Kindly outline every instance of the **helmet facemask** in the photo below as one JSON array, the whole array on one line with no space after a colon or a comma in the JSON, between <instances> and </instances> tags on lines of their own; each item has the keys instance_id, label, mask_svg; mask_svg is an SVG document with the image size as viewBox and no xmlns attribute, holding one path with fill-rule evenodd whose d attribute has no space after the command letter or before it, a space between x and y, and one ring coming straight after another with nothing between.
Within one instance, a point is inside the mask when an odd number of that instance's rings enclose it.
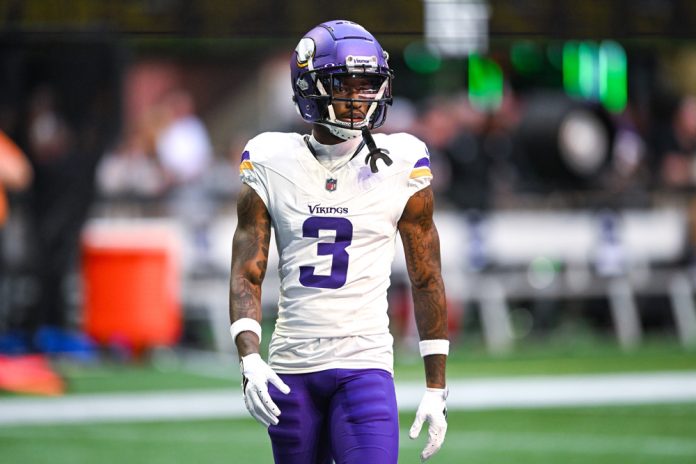
<instances>
[{"instance_id":1,"label":"helmet facemask","mask_svg":"<svg viewBox=\"0 0 696 464\"><path fill-rule=\"evenodd\" d=\"M373 129L382 125L386 118L387 110L386 106L392 104L391 89L391 82L392 76L390 72L376 72L365 69L346 71L344 66L335 68L308 71L300 77L304 80L308 78L314 81L316 93L303 93L302 97L316 101L321 112L322 117L315 122L328 128L331 133L343 139L353 138L359 136L363 127Z\"/></svg>"}]
</instances>

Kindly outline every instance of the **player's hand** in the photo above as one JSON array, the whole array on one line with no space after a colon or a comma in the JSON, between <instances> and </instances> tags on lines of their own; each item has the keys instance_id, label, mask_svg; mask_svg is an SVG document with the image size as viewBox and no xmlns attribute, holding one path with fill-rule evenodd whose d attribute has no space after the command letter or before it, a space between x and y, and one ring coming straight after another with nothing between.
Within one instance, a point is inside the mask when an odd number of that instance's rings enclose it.
<instances>
[{"instance_id":1,"label":"player's hand","mask_svg":"<svg viewBox=\"0 0 696 464\"><path fill-rule=\"evenodd\" d=\"M428 440L425 447L421 453L421 463L427 460L440 449L444 441L447 429L447 416L446 401L448 394L448 388L443 389L427 388L418 407L415 420L409 431L409 438L414 439L419 435L424 422L428 422Z\"/></svg>"},{"instance_id":2,"label":"player's hand","mask_svg":"<svg viewBox=\"0 0 696 464\"><path fill-rule=\"evenodd\" d=\"M246 407L249 412L255 419L266 427L271 424L276 425L279 421L280 410L270 397L267 384L270 382L284 394L289 394L290 388L280 378L263 360L258 353L254 353L241 358L240 367L242 375L242 385Z\"/></svg>"}]
</instances>

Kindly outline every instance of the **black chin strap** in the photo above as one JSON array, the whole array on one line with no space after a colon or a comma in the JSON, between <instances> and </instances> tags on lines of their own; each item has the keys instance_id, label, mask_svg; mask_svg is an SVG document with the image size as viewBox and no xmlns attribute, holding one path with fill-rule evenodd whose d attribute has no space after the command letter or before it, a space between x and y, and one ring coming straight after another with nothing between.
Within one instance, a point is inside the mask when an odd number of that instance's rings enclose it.
<instances>
[{"instance_id":1,"label":"black chin strap","mask_svg":"<svg viewBox=\"0 0 696 464\"><path fill-rule=\"evenodd\" d=\"M388 156L389 150L378 148L375 143L374 140L367 127L361 128L363 140L368 147L369 151L365 159L365 164L369 164L372 173L378 173L377 160L380 159L388 166L393 165L393 160Z\"/></svg>"}]
</instances>

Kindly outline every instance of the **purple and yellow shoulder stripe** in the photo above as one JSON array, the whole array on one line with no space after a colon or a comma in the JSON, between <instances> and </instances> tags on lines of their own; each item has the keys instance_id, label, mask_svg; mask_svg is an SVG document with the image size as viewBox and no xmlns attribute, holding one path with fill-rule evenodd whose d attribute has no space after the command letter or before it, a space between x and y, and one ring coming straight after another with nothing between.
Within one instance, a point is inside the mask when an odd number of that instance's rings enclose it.
<instances>
[{"instance_id":1,"label":"purple and yellow shoulder stripe","mask_svg":"<svg viewBox=\"0 0 696 464\"><path fill-rule=\"evenodd\" d=\"M241 174L244 170L253 170L253 166L251 162L250 157L249 151L244 151L241 156L241 160L239 169Z\"/></svg>"},{"instance_id":2,"label":"purple and yellow shoulder stripe","mask_svg":"<svg viewBox=\"0 0 696 464\"><path fill-rule=\"evenodd\" d=\"M411 179L422 177L432 177L432 173L430 167L430 161L428 157L423 157L417 161L414 165L410 175Z\"/></svg>"}]
</instances>

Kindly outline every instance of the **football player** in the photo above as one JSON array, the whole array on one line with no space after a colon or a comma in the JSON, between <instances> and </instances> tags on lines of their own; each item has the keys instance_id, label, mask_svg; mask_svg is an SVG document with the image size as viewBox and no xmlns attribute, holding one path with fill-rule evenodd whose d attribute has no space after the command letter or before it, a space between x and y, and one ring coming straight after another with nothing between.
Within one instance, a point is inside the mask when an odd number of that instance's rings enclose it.
<instances>
[{"instance_id":1,"label":"football player","mask_svg":"<svg viewBox=\"0 0 696 464\"><path fill-rule=\"evenodd\" d=\"M429 155L424 143L409 134L370 134L384 122L392 99L392 75L387 54L371 33L354 22L339 20L319 24L300 40L291 59L291 82L298 113L312 126L311 135L264 132L248 142L241 157L240 173L243 184L237 204L238 223L233 240L230 298L231 333L240 355L245 404L251 415L268 428L276 464L380 463L397 463L399 426L393 376L393 339L388 329L387 294L397 232L401 234L412 288L421 353L425 366L425 389L409 436L416 438L426 422L429 436L420 457L425 461L442 447L447 427L445 366L449 348L438 233L434 224ZM268 363L259 355L261 308L260 297L268 256L272 228L279 252L280 295L276 325L270 342Z\"/></svg>"}]
</instances>

